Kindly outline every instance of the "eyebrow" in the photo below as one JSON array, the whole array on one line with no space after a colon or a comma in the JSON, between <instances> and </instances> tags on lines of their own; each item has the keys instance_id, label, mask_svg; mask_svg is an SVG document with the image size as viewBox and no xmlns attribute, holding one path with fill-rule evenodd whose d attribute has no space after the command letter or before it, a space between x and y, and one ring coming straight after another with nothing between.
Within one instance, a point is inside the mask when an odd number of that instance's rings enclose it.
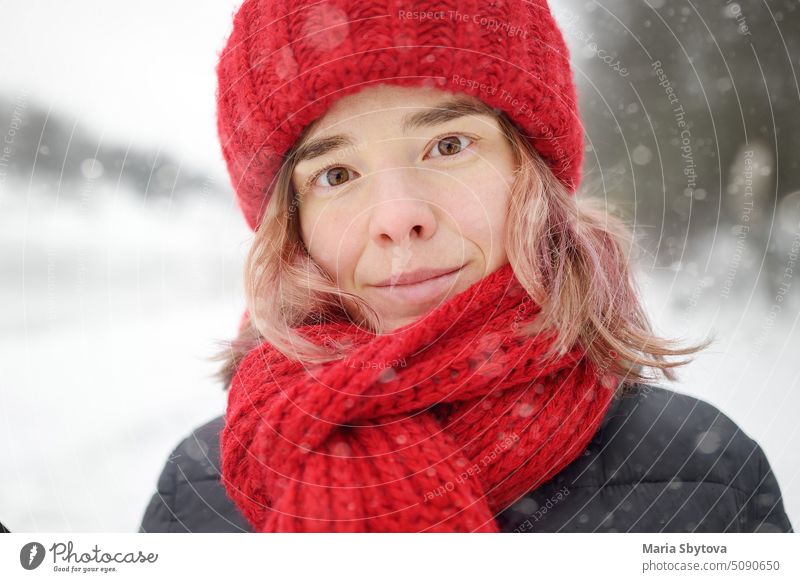
<instances>
[{"instance_id":1,"label":"eyebrow","mask_svg":"<svg viewBox=\"0 0 800 582\"><path fill-rule=\"evenodd\" d=\"M405 134L414 129L439 125L455 119L470 115L490 115L493 110L482 102L475 102L457 97L448 99L425 110L406 115L402 118L401 125L402 132ZM333 152L342 148L355 145L349 134L341 134L325 137L312 139L302 144L295 153L296 163L317 158Z\"/></svg>"}]
</instances>

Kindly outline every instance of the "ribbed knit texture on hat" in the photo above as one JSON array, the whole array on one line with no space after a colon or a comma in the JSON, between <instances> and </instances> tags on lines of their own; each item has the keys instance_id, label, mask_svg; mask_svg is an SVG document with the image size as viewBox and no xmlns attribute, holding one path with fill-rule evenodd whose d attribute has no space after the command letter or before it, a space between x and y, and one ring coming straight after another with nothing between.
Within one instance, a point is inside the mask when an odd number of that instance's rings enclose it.
<instances>
[{"instance_id":1,"label":"ribbed knit texture on hat","mask_svg":"<svg viewBox=\"0 0 800 582\"><path fill-rule=\"evenodd\" d=\"M583 133L566 45L545 0L447 0L435 2L328 0L245 0L235 15L232 33L221 53L218 65L217 120L222 150L239 204L250 227L254 229L262 216L282 160L307 125L323 115L336 100L376 83L433 87L444 91L467 93L508 114L562 182L573 192L579 186L583 153ZM424 19L413 13L420 11L434 13Z\"/></svg>"}]
</instances>

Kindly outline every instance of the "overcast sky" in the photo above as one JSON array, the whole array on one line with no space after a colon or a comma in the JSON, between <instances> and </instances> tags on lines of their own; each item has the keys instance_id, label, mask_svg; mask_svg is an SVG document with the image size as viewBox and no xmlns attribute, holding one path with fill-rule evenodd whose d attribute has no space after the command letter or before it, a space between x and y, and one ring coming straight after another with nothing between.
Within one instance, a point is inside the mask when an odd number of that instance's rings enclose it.
<instances>
[{"instance_id":1,"label":"overcast sky","mask_svg":"<svg viewBox=\"0 0 800 582\"><path fill-rule=\"evenodd\" d=\"M5 96L14 99L24 90L30 100L56 112L77 116L80 123L101 133L105 130L105 139L159 148L181 160L215 165L217 173L225 170L218 144L215 125L215 64L232 25L232 16L242 0L142 0L138 2L110 2L106 0L41 0L37 2L0 0L0 11L4 20L0 40L0 88Z\"/></svg>"}]
</instances>

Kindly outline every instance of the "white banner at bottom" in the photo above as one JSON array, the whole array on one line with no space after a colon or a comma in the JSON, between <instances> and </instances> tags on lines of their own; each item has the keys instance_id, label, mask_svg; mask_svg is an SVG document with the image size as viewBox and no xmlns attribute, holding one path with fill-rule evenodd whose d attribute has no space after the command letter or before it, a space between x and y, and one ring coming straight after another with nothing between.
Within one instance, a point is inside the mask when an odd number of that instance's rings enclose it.
<instances>
[{"instance_id":1,"label":"white banner at bottom","mask_svg":"<svg viewBox=\"0 0 800 582\"><path fill-rule=\"evenodd\" d=\"M670 580L679 577L692 580L799 580L800 543L796 534L468 534L261 534L13 533L0 536L0 580L106 580L111 581L160 579L237 580L239 575L263 575L263 580L365 581L454 580L507 580L570 579L574 576L586 576L593 580Z\"/></svg>"}]
</instances>

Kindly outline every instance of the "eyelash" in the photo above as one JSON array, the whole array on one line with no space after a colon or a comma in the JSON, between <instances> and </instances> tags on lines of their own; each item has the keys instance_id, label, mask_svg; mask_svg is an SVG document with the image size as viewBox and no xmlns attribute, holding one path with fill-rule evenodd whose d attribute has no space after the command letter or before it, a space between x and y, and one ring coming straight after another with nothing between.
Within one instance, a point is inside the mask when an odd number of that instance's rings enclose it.
<instances>
[{"instance_id":1,"label":"eyelash","mask_svg":"<svg viewBox=\"0 0 800 582\"><path fill-rule=\"evenodd\" d=\"M436 157L449 158L457 157L472 145L481 139L468 134L447 133L433 138L433 144L428 152L429 153L441 141L445 138L455 136L466 137L471 143L455 154L448 156L443 155ZM309 178L303 186L303 190L306 191L315 184L319 177L331 169L339 167L345 167L340 163L336 163L334 162L324 167ZM336 188L340 186L330 186L329 188Z\"/></svg>"}]
</instances>

